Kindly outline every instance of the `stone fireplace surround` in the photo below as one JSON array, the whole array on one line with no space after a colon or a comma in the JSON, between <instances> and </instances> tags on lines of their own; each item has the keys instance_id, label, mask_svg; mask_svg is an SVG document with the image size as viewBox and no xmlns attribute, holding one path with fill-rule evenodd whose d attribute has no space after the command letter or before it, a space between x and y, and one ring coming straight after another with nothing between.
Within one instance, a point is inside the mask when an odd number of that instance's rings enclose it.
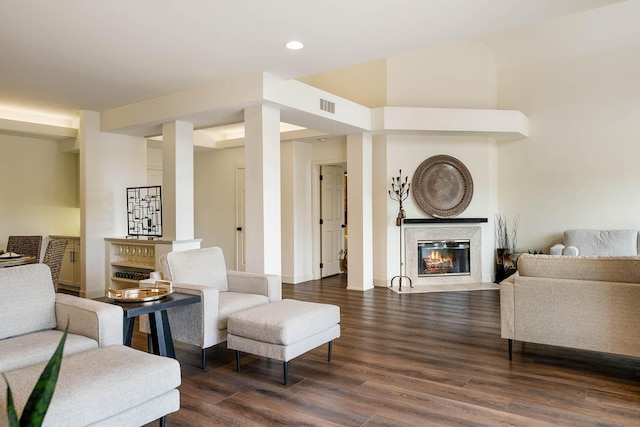
<instances>
[{"instance_id":1,"label":"stone fireplace surround","mask_svg":"<svg viewBox=\"0 0 640 427\"><path fill-rule=\"evenodd\" d=\"M413 226L404 228L405 266L405 273L411 280L413 285L469 284L482 282L481 227L477 226L446 227L432 226ZM418 264L418 241L431 240L453 240L455 239L466 239L470 240L470 275L462 276L418 276L418 272L416 267Z\"/></svg>"}]
</instances>

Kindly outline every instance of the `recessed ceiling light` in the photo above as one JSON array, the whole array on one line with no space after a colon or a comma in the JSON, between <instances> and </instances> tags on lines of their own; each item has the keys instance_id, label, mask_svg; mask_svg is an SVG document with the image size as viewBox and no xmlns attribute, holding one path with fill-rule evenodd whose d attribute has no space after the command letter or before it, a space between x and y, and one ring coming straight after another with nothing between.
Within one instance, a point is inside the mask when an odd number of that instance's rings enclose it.
<instances>
[{"instance_id":1,"label":"recessed ceiling light","mask_svg":"<svg viewBox=\"0 0 640 427\"><path fill-rule=\"evenodd\" d=\"M294 40L287 42L285 46L289 49L292 50L298 50L303 48L304 46L305 45L301 42Z\"/></svg>"}]
</instances>

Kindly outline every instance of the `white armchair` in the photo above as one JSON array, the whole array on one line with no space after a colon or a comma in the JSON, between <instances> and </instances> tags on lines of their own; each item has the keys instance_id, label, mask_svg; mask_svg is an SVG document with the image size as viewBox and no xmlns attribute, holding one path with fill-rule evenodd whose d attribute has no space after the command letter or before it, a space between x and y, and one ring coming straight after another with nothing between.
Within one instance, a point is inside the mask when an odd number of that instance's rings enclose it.
<instances>
[{"instance_id":1,"label":"white armchair","mask_svg":"<svg viewBox=\"0 0 640 427\"><path fill-rule=\"evenodd\" d=\"M173 340L199 346L202 350L202 369L206 368L206 349L225 341L227 336L227 320L230 314L240 310L282 299L281 280L280 276L227 270L222 250L216 247L167 253L161 260L163 279L171 281L175 292L179 292L198 295L202 298L200 303L168 309L168 314ZM147 326L141 323L141 330L148 332Z\"/></svg>"}]
</instances>

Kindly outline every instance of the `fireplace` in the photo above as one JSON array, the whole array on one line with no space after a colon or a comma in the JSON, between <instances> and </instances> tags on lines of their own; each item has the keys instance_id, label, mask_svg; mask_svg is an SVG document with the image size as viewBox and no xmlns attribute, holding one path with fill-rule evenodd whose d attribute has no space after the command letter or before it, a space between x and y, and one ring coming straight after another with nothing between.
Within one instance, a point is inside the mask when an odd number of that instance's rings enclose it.
<instances>
[{"instance_id":1,"label":"fireplace","mask_svg":"<svg viewBox=\"0 0 640 427\"><path fill-rule=\"evenodd\" d=\"M481 228L472 226L454 227L422 226L404 228L405 273L415 285L465 284L482 282Z\"/></svg>"},{"instance_id":2,"label":"fireplace","mask_svg":"<svg viewBox=\"0 0 640 427\"><path fill-rule=\"evenodd\" d=\"M417 260L418 276L457 276L470 275L470 239L455 240L444 240L430 241L420 240L417 243L417 247L418 255Z\"/></svg>"}]
</instances>

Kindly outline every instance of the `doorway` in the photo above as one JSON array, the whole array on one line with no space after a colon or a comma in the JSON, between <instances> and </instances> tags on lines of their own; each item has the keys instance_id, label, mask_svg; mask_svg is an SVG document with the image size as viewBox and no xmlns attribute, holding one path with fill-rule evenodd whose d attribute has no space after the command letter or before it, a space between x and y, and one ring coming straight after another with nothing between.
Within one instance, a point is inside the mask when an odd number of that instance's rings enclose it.
<instances>
[{"instance_id":1,"label":"doorway","mask_svg":"<svg viewBox=\"0 0 640 427\"><path fill-rule=\"evenodd\" d=\"M245 167L238 167L236 170L236 192L236 201L235 205L236 209L235 216L236 229L235 260L235 267L236 271L246 271L246 223L245 200Z\"/></svg>"},{"instance_id":2,"label":"doorway","mask_svg":"<svg viewBox=\"0 0 640 427\"><path fill-rule=\"evenodd\" d=\"M346 254L347 223L346 194L346 169L344 164L320 166L320 204L320 278L336 275L342 272L341 261Z\"/></svg>"}]
</instances>

